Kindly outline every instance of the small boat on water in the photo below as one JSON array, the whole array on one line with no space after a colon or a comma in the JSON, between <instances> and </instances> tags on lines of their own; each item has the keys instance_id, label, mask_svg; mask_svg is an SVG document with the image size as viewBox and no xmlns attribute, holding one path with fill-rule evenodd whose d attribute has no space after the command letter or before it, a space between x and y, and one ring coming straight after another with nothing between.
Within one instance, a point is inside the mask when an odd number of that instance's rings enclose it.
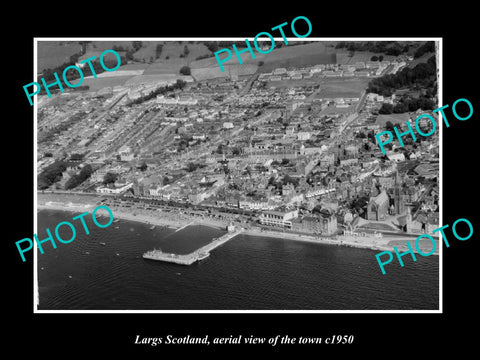
<instances>
[{"instance_id":1,"label":"small boat on water","mask_svg":"<svg viewBox=\"0 0 480 360\"><path fill-rule=\"evenodd\" d=\"M106 244L105 242L100 242L99 244L103 246L107 245Z\"/></svg>"},{"instance_id":2,"label":"small boat on water","mask_svg":"<svg viewBox=\"0 0 480 360\"><path fill-rule=\"evenodd\" d=\"M120 220L118 219L113 220L114 223L116 223Z\"/></svg>"},{"instance_id":3,"label":"small boat on water","mask_svg":"<svg viewBox=\"0 0 480 360\"><path fill-rule=\"evenodd\" d=\"M155 229L155 225L152 225L150 228L150 230L154 230Z\"/></svg>"}]
</instances>

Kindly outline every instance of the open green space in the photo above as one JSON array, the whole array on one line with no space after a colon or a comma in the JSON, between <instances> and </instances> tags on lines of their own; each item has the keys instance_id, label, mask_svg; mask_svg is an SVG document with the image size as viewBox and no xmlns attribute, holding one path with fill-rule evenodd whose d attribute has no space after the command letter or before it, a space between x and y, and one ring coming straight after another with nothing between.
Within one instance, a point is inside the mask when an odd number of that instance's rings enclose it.
<instances>
[{"instance_id":1,"label":"open green space","mask_svg":"<svg viewBox=\"0 0 480 360\"><path fill-rule=\"evenodd\" d=\"M40 73L45 69L52 69L65 63L69 61L71 56L80 52L81 50L81 46L78 42L60 41L38 41L37 46L37 72Z\"/></svg>"}]
</instances>

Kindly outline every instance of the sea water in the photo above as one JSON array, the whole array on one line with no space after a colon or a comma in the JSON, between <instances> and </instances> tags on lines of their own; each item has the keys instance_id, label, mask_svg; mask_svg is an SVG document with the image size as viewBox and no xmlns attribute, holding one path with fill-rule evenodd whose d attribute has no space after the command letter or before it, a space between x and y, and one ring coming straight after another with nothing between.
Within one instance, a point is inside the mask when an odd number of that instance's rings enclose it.
<instances>
[{"instance_id":1,"label":"sea water","mask_svg":"<svg viewBox=\"0 0 480 360\"><path fill-rule=\"evenodd\" d=\"M375 257L377 251L256 236L239 235L213 251L206 260L186 266L143 259L142 254L157 247L167 252L188 253L210 242L212 238L221 236L225 231L205 226L190 226L179 231L157 227L151 231L150 224L121 220L104 229L96 228L90 219L86 219L91 234L85 235L79 229L76 240L68 244L57 243L57 249L45 247L45 254L38 253L38 273L39 309L72 310L409 310L439 309L439 256L421 257L414 263L404 256L405 268L396 263L390 264L386 275L382 275ZM54 229L59 222L72 217L72 213L42 209L38 214L39 239L44 228Z\"/></svg>"}]
</instances>

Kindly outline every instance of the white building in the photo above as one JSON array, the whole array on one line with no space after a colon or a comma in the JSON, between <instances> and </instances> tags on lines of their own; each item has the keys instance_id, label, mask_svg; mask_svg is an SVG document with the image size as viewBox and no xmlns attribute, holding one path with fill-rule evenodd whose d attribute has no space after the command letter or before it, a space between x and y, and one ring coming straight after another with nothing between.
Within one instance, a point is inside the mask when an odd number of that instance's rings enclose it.
<instances>
[{"instance_id":1,"label":"white building","mask_svg":"<svg viewBox=\"0 0 480 360\"><path fill-rule=\"evenodd\" d=\"M405 157L403 153L401 152L389 152L391 153L387 153L387 155L388 159L392 161L397 162L405 161Z\"/></svg>"},{"instance_id":2,"label":"white building","mask_svg":"<svg viewBox=\"0 0 480 360\"><path fill-rule=\"evenodd\" d=\"M310 139L311 135L310 132L298 132L297 135L297 139L301 141L305 141Z\"/></svg>"},{"instance_id":3,"label":"white building","mask_svg":"<svg viewBox=\"0 0 480 360\"><path fill-rule=\"evenodd\" d=\"M292 220L298 217L298 209L293 210L277 211L272 210L270 211L265 211L260 215L259 220L261 224L271 226L277 226L281 227L292 228Z\"/></svg>"},{"instance_id":4,"label":"white building","mask_svg":"<svg viewBox=\"0 0 480 360\"><path fill-rule=\"evenodd\" d=\"M117 187L99 187L95 190L100 193L117 194L123 193L125 191L133 187L133 183L128 183L124 185Z\"/></svg>"}]
</instances>

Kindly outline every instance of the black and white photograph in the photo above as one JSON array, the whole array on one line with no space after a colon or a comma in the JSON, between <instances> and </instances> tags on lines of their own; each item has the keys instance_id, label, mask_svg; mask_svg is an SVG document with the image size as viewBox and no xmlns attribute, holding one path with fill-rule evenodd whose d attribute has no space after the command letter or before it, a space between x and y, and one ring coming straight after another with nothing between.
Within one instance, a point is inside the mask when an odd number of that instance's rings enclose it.
<instances>
[{"instance_id":1,"label":"black and white photograph","mask_svg":"<svg viewBox=\"0 0 480 360\"><path fill-rule=\"evenodd\" d=\"M224 3L149 3L31 4L13 12L14 22L4 21L4 60L2 144L3 218L5 341L7 352L54 359L65 356L154 358L221 357L243 356L268 358L282 356L330 358L441 355L452 349L462 356L474 350L476 333L470 326L476 312L476 283L479 227L476 163L478 128L478 78L474 6L457 3L445 7L423 3Z\"/></svg>"},{"instance_id":2,"label":"black and white photograph","mask_svg":"<svg viewBox=\"0 0 480 360\"><path fill-rule=\"evenodd\" d=\"M38 310L305 310L440 310L439 245L440 164L439 118L433 111L439 107L439 39L372 40L268 39L256 39L99 40L37 39L37 70L40 92L36 94L37 128L37 239L49 238L45 228L50 229L57 249L47 240L37 252ZM108 227L96 227L91 214L97 206L107 206L111 214L98 210ZM55 82L55 74L62 74L63 88ZM90 214L75 221L70 220L86 211Z\"/></svg>"}]
</instances>

